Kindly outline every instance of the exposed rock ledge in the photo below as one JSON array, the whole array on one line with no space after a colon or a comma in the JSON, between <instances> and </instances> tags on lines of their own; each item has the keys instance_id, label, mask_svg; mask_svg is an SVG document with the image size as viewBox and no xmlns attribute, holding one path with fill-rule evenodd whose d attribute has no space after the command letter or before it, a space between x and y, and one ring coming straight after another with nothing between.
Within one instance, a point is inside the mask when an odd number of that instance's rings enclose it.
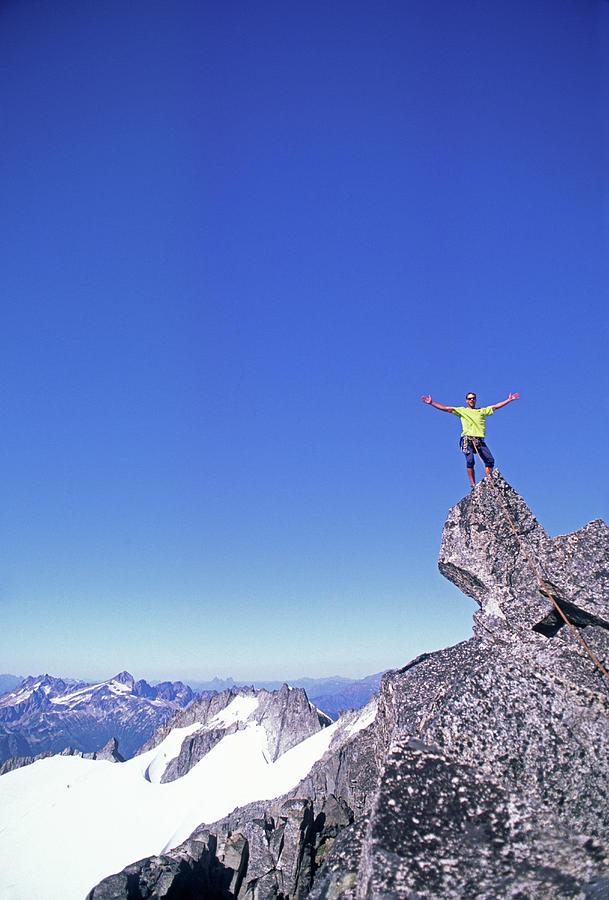
<instances>
[{"instance_id":1,"label":"exposed rock ledge","mask_svg":"<svg viewBox=\"0 0 609 900\"><path fill-rule=\"evenodd\" d=\"M439 561L440 571L480 604L473 638L450 648L425 655L383 678L375 721L335 752L330 751L291 794L278 800L239 809L219 823L202 825L183 845L163 856L144 860L105 880L88 895L95 899L156 897L309 898L313 900L396 898L470 898L528 900L602 900L609 897L609 684L559 620L523 556L489 480L485 479L447 515ZM597 520L574 534L550 539L520 496L496 472L492 478L538 571L604 665L609 655L609 528Z\"/></svg>"},{"instance_id":2,"label":"exposed rock ledge","mask_svg":"<svg viewBox=\"0 0 609 900\"><path fill-rule=\"evenodd\" d=\"M98 760L103 760L113 762L124 762L124 758L120 753L118 749L118 742L116 738L111 738L103 748L97 751L91 752L85 752L69 747L65 748L60 754L56 754L52 751L46 751L34 756L18 757L12 757L0 765L0 775L2 775L31 764L38 761L55 755L66 756L77 756L85 759Z\"/></svg>"}]
</instances>

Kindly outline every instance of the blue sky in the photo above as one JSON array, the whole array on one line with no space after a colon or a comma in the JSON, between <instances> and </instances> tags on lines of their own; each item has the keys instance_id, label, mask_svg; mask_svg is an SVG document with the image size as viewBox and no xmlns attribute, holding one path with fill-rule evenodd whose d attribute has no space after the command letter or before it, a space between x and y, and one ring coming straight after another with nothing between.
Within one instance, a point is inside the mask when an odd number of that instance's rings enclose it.
<instances>
[{"instance_id":1,"label":"blue sky","mask_svg":"<svg viewBox=\"0 0 609 900\"><path fill-rule=\"evenodd\" d=\"M604 0L508 0L299 3L185 0L93 3L14 0L0 9L2 265L2 503L0 522L1 671L102 678L124 668L149 679L276 678L337 674L363 676L469 637L474 604L438 575L436 563L444 518L467 488L457 420L422 405L421 393L457 406L471 389L485 406L520 390L521 398L488 421L488 441L500 469L552 535L607 516L609 141L609 4Z\"/></svg>"}]
</instances>

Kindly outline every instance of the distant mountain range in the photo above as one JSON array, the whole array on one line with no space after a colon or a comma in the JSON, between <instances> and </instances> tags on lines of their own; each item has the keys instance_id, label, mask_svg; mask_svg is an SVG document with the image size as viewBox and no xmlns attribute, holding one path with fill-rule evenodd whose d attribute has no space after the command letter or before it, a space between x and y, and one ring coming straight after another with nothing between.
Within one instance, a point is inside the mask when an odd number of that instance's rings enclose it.
<instances>
[{"instance_id":1,"label":"distant mountain range","mask_svg":"<svg viewBox=\"0 0 609 900\"><path fill-rule=\"evenodd\" d=\"M1 676L8 687L0 697L0 764L9 759L31 757L50 752L59 754L67 748L86 753L96 752L112 738L118 739L121 754L128 759L149 739L157 727L168 719L176 709L183 708L196 696L208 697L226 690L237 691L248 685L236 684L231 678L194 683L190 686L180 682L164 682L152 685L144 680L136 681L130 673L123 672L106 681L94 684L53 677L49 675L29 676L22 680L10 675ZM355 682L340 676L326 678L302 678L290 684L292 688L305 690L312 703L332 719L336 719L341 710L362 708L378 689L381 677L380 673ZM281 688L283 682L256 682L253 686L258 690L276 691Z\"/></svg>"},{"instance_id":2,"label":"distant mountain range","mask_svg":"<svg viewBox=\"0 0 609 900\"><path fill-rule=\"evenodd\" d=\"M85 752L96 752L114 737L118 739L123 756L130 757L176 709L186 706L195 696L191 688L181 682L166 682L153 686L142 680L136 682L131 674L123 672L105 682L94 684L72 682L46 675L30 676L0 697L0 763L12 757L34 756L46 751L58 753L69 747Z\"/></svg>"},{"instance_id":3,"label":"distant mountain range","mask_svg":"<svg viewBox=\"0 0 609 900\"><path fill-rule=\"evenodd\" d=\"M313 695L307 692L315 706L335 720L339 717L340 712L348 710L357 710L365 706L374 694L378 693L383 673L381 672L353 682L348 682L335 690L327 690L319 695Z\"/></svg>"},{"instance_id":4,"label":"distant mountain range","mask_svg":"<svg viewBox=\"0 0 609 900\"><path fill-rule=\"evenodd\" d=\"M304 689L309 697L316 695L330 695L341 690L354 683L354 679L338 676L329 676L331 677L317 678L305 677L294 680L289 679L264 681L260 680L244 681L236 681L231 678L221 679L217 677L209 681L189 682L193 690L198 692L211 690L219 692L236 687L247 687L252 686L259 690L275 691L280 689L284 683L288 683L292 687Z\"/></svg>"}]
</instances>

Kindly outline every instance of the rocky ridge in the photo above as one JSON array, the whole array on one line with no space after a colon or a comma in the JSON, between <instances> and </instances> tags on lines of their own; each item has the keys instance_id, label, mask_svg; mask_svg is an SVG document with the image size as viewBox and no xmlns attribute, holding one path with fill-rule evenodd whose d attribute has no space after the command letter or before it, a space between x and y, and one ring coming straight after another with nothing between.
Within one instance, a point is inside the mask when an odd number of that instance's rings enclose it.
<instances>
[{"instance_id":1,"label":"rocky ridge","mask_svg":"<svg viewBox=\"0 0 609 900\"><path fill-rule=\"evenodd\" d=\"M605 667L609 656L609 528L598 519L571 535L550 538L518 495L496 471L450 511L443 531L439 570L479 604L473 638L453 647L420 656L400 670L384 675L376 709L371 705L364 725L333 746L294 790L275 801L242 807L218 822L201 825L178 849L144 860L107 879L91 892L90 898L189 897L305 898L317 900L392 898L512 898L516 900L601 900L609 896L609 684L565 625L561 627L550 599L541 592L494 492L497 488L521 539L546 584Z\"/></svg>"},{"instance_id":2,"label":"rocky ridge","mask_svg":"<svg viewBox=\"0 0 609 900\"><path fill-rule=\"evenodd\" d=\"M176 711L168 722L158 728L152 738L141 747L137 755L145 753L157 746L175 729L198 725L183 741L178 755L169 762L161 779L162 784L182 777L218 743L227 735L255 723L262 726L266 733L269 757L273 761L306 738L332 723L331 719L309 703L304 690L291 688L285 683L280 691L257 690L253 688L232 688L208 697L197 698L184 709ZM236 697L240 698L242 710L249 699L252 707L238 718L222 715Z\"/></svg>"},{"instance_id":3,"label":"rocky ridge","mask_svg":"<svg viewBox=\"0 0 609 900\"><path fill-rule=\"evenodd\" d=\"M66 756L74 756L92 760L103 760L113 762L125 762L118 749L118 742L115 738L111 738L103 748L97 751L86 753L70 747L64 749L60 754L56 754L51 751L45 751L33 757L14 757L9 759L0 766L0 775L2 775L44 759L57 755Z\"/></svg>"}]
</instances>

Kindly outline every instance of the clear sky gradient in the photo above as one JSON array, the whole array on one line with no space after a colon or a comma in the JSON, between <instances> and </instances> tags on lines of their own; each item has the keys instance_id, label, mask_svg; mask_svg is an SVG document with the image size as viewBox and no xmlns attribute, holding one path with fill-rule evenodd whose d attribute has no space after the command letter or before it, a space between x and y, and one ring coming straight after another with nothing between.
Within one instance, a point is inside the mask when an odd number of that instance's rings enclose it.
<instances>
[{"instance_id":1,"label":"clear sky gradient","mask_svg":"<svg viewBox=\"0 0 609 900\"><path fill-rule=\"evenodd\" d=\"M456 419L421 404L422 394L459 406L470 389L485 406L519 390L521 398L489 419L487 437L498 466L551 534L568 532L607 514L609 379L609 4L604 0L411 0L290 3L236 0L109 0L105 2L9 0L0 6L1 242L2 503L0 517L0 671L104 678L123 668L148 679L289 678L335 674L362 676L469 637L474 604L438 574L436 562L445 514L468 490Z\"/></svg>"}]
</instances>

